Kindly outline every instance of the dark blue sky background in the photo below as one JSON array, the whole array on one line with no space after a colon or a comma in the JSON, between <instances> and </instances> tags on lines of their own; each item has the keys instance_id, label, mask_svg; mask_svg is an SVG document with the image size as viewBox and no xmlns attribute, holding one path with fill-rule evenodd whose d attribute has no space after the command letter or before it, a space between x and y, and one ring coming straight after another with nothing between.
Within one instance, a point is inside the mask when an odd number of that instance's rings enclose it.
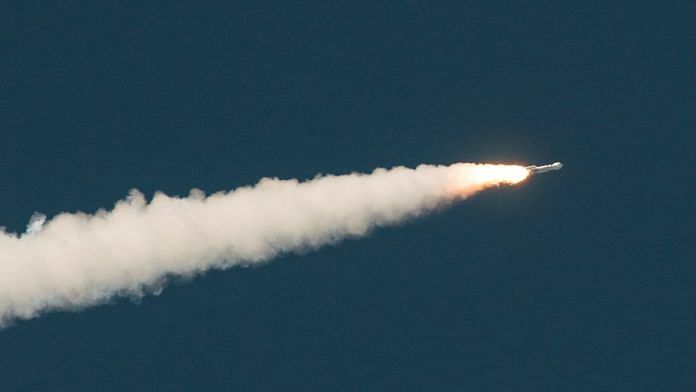
<instances>
[{"instance_id":1,"label":"dark blue sky background","mask_svg":"<svg viewBox=\"0 0 696 392\"><path fill-rule=\"evenodd\" d=\"M249 390L270 391L397 390L457 391L466 390L696 390L696 265L694 192L696 101L696 7L691 2L482 2L396 3L317 1L291 5L283 2L241 1L235 2L14 2L0 7L0 225L20 232L35 209L47 214L109 207L135 186L150 195L157 190L182 195L194 186L210 192L252 183L264 176L300 177L402 165L464 161L539 163L562 160L567 168L511 188L490 191L431 216L309 254L286 256L262 267L213 272L191 282L179 282L137 304L126 300L76 313L53 313L0 331L0 391Z\"/></svg>"}]
</instances>

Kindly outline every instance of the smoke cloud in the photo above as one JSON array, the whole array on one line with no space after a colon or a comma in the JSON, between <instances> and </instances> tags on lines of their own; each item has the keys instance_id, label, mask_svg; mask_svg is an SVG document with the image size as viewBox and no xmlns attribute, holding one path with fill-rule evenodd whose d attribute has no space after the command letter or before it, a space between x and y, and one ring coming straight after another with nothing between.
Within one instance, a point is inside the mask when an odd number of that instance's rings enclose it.
<instances>
[{"instance_id":1,"label":"smoke cloud","mask_svg":"<svg viewBox=\"0 0 696 392\"><path fill-rule=\"evenodd\" d=\"M460 164L448 166L421 165L415 169L397 167L389 170L377 169L370 174L354 174L319 177L306 181L263 178L256 185L206 196L201 190L192 190L188 197L173 197L157 192L149 203L139 191L133 190L110 211L100 210L94 214L62 213L47 221L45 215L34 213L24 234L7 233L0 228L0 327L18 319L28 319L48 310L79 309L104 302L115 296L139 296L157 291L168 277L195 275L212 268L220 269L263 262L283 253L314 248L352 237L363 236L375 227L394 224L429 211L494 185L519 182L529 173L521 166Z\"/></svg>"}]
</instances>

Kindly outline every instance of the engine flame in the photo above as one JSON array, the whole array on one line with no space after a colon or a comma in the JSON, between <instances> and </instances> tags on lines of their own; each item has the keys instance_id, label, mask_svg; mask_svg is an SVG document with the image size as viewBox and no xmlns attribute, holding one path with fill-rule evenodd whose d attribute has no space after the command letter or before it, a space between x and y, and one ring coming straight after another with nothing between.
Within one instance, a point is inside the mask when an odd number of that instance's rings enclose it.
<instances>
[{"instance_id":1,"label":"engine flame","mask_svg":"<svg viewBox=\"0 0 696 392\"><path fill-rule=\"evenodd\" d=\"M524 180L530 175L530 171L522 166L514 165L492 164L461 164L461 168L458 172L454 187L455 194L467 194L473 191L477 191L488 187L506 184L510 185L518 183Z\"/></svg>"}]
</instances>

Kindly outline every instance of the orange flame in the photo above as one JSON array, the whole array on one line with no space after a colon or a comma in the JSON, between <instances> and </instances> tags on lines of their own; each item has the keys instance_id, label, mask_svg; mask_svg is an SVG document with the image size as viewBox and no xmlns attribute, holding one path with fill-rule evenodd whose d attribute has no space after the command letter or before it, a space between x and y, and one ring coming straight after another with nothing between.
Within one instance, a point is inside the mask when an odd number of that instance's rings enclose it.
<instances>
[{"instance_id":1,"label":"orange flame","mask_svg":"<svg viewBox=\"0 0 696 392\"><path fill-rule=\"evenodd\" d=\"M527 179L531 172L522 166L514 165L492 164L462 164L460 169L457 174L455 188L455 193L462 195L467 195L491 186L507 184L515 184Z\"/></svg>"}]
</instances>

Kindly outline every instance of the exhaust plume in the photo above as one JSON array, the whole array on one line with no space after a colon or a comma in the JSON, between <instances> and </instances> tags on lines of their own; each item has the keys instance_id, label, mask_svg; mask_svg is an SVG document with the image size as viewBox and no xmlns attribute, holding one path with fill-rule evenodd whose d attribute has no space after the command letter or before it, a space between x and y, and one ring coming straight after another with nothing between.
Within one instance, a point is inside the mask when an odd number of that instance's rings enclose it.
<instances>
[{"instance_id":1,"label":"exhaust plume","mask_svg":"<svg viewBox=\"0 0 696 392\"><path fill-rule=\"evenodd\" d=\"M212 268L220 269L263 262L283 253L317 247L347 238L365 235L372 228L396 223L466 197L490 186L518 183L530 174L523 166L457 163L450 166L421 165L414 169L402 167L375 170L370 174L354 174L319 177L306 181L264 178L254 186L242 187L228 193L222 192L207 196L196 188L183 198L156 193L149 203L139 191L133 190L110 211L100 210L94 214L62 213L47 221L44 214L34 213L24 234L7 233L0 227L0 327L18 319L29 319L47 310L78 309L104 302L115 296L140 296L149 292L155 294L167 277L195 275Z\"/></svg>"}]
</instances>

